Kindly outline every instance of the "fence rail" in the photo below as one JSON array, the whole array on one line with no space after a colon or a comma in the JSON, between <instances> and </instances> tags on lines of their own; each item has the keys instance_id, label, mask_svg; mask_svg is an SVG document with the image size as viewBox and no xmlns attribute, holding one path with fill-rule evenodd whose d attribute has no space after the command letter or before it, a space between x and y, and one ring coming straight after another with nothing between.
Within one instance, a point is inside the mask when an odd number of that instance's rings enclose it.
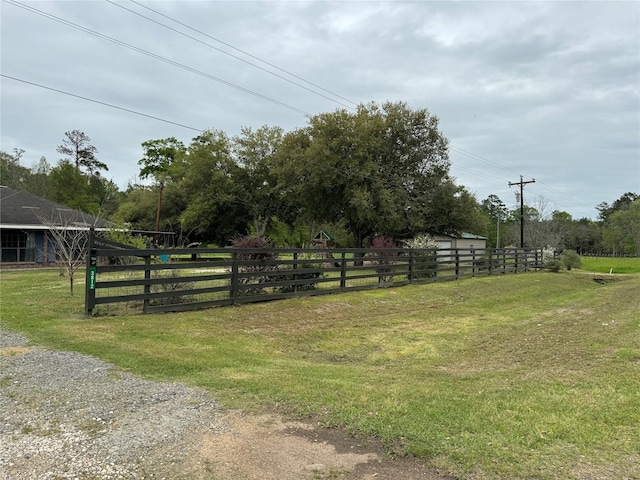
<instances>
[{"instance_id":1,"label":"fence rail","mask_svg":"<svg viewBox=\"0 0 640 480\"><path fill-rule=\"evenodd\" d=\"M526 272L542 268L542 252L538 249L438 249L430 250L408 249L253 249L215 248L141 249L91 236L87 258L85 313L91 315L99 313L100 306L123 304L129 309L140 310L145 313L192 310L216 306L266 301L305 295L329 294L347 291L441 281L488 275Z\"/></svg>"}]
</instances>

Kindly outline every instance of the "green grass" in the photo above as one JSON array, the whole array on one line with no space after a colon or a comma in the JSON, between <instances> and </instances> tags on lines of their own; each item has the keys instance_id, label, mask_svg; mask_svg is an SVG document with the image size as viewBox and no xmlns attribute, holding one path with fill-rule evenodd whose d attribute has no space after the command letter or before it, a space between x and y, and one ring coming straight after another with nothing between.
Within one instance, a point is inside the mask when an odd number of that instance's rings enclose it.
<instances>
[{"instance_id":1,"label":"green grass","mask_svg":"<svg viewBox=\"0 0 640 480\"><path fill-rule=\"evenodd\" d=\"M495 479L640 478L640 275L608 277L606 285L597 284L584 270L576 272L505 275L444 283L323 296L175 314L100 317L89 319L82 316L82 295L69 299L66 281L57 276L57 271L2 272L0 322L4 327L27 334L37 344L92 354L149 378L182 382L207 388L226 406L255 410L273 409L292 417L309 417L325 426L341 426L359 435L378 437L394 455L416 455L442 471L462 478Z\"/></svg>"},{"instance_id":2,"label":"green grass","mask_svg":"<svg viewBox=\"0 0 640 480\"><path fill-rule=\"evenodd\" d=\"M608 273L620 274L629 273L640 273L640 257L581 257L581 269L589 272Z\"/></svg>"}]
</instances>

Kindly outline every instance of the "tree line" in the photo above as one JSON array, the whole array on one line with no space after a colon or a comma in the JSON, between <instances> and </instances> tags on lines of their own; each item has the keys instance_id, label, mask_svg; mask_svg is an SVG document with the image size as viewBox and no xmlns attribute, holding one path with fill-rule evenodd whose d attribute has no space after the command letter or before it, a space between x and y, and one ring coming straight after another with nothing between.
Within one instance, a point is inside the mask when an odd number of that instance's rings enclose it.
<instances>
[{"instance_id":1,"label":"tree line","mask_svg":"<svg viewBox=\"0 0 640 480\"><path fill-rule=\"evenodd\" d=\"M310 117L304 127L288 132L279 127L244 128L234 137L214 128L200 133L187 145L173 137L144 141L139 161L139 180L130 182L123 192L101 173L108 170L88 136L80 130L67 131L57 152L64 156L53 167L44 157L29 168L20 164L25 151L0 152L0 184L27 191L141 232L170 231L176 233L181 244L193 242L221 246L229 245L233 239L246 234L271 238L276 246L306 246L319 230L329 230L341 246L370 246L377 236L402 241L422 234L457 235L466 232L487 237L488 247L519 245L520 209L509 210L495 194L481 201L451 177L447 138L439 129L438 118L424 109L413 109L403 102L361 105L354 111L339 110ZM582 254L640 254L640 195L628 191L612 204L598 204L599 218L574 220L566 211L546 212L544 202L525 207L525 245L575 250Z\"/></svg>"}]
</instances>

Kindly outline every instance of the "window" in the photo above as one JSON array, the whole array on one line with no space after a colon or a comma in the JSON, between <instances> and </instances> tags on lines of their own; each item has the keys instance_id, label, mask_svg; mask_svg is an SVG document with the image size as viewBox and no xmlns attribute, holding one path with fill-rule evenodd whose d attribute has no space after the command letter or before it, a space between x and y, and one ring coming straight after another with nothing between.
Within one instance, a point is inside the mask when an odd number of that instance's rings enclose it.
<instances>
[{"instance_id":1,"label":"window","mask_svg":"<svg viewBox=\"0 0 640 480\"><path fill-rule=\"evenodd\" d=\"M1 262L35 262L35 236L33 232L27 232L16 230L2 230L0 233Z\"/></svg>"}]
</instances>

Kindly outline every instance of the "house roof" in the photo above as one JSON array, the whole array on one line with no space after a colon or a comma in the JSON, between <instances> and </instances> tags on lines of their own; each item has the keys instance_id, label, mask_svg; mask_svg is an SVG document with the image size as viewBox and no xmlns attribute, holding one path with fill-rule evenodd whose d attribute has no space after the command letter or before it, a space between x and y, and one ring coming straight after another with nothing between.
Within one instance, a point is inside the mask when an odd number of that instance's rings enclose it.
<instances>
[{"instance_id":1,"label":"house roof","mask_svg":"<svg viewBox=\"0 0 640 480\"><path fill-rule=\"evenodd\" d=\"M19 229L42 230L58 227L81 229L87 229L91 226L101 228L110 227L109 223L86 213L46 199L25 191L13 189L9 187L0 186L0 228L9 229Z\"/></svg>"}]
</instances>

